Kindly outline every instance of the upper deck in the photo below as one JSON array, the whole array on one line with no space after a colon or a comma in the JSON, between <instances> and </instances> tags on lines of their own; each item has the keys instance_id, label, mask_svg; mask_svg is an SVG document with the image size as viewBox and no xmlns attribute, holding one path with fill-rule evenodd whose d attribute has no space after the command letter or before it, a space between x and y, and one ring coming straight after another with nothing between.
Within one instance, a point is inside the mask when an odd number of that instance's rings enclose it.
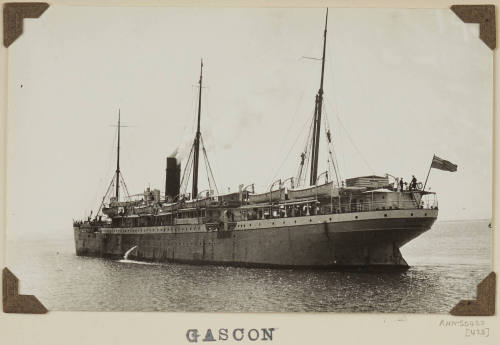
<instances>
[{"instance_id":1,"label":"upper deck","mask_svg":"<svg viewBox=\"0 0 500 345\"><path fill-rule=\"evenodd\" d=\"M435 193L419 191L395 191L390 189L344 188L339 190L334 196L318 195L318 197L313 197L291 200L287 198L275 200L271 199L267 202L252 204L246 198L238 199L209 198L167 204L159 202L139 203L133 202L128 205L122 202L117 206L110 205L115 211L108 213L109 219L99 219L76 223L79 227L83 225L103 227L136 227L214 224L235 223L244 221L274 219L293 217L304 217L317 215L340 214L359 212L369 212L383 210L402 210L425 209L438 210L438 204Z\"/></svg>"}]
</instances>

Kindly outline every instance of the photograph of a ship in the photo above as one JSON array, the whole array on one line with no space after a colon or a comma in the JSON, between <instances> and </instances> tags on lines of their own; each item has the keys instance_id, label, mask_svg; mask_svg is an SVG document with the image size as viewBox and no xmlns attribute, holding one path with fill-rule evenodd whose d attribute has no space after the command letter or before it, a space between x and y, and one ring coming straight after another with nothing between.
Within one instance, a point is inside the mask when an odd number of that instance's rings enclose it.
<instances>
[{"instance_id":1,"label":"photograph of a ship","mask_svg":"<svg viewBox=\"0 0 500 345\"><path fill-rule=\"evenodd\" d=\"M118 60L119 42L106 49L105 39L117 31L113 28L93 40L102 41L100 61L117 61L103 72L108 77L129 71L131 80L119 78L115 83L97 75L87 77L118 88L111 93L118 94L122 83L127 95L108 102L93 94L96 102L108 108L99 110L101 120L92 124L98 136L87 133L88 154L79 134L62 150L78 147L79 192L66 212L73 211L71 246L45 245L36 268L28 268L15 258L23 254L22 234L14 235L12 268L51 309L75 310L248 311L333 311L446 313L461 299L474 296L476 284L490 272L491 227L492 85L491 50L479 40L477 27L464 25L452 12L444 10L286 9L224 9L164 8L160 10L123 8L117 11L132 24L116 24L130 36L120 36L126 46L139 45L143 51L130 50L134 65ZM52 8L47 14L46 25L63 15L87 23L91 14L107 9L80 10ZM163 60L169 65L156 64L148 91L137 87L151 65ZM80 285L71 298L54 284L65 275L65 286ZM169 92L160 110L152 98L161 96L165 89ZM67 193L69 184L59 181L60 195ZM153 31L162 44L144 38ZM191 102L191 110L179 105L181 99ZM93 303L83 296L100 295ZM81 115L73 121L80 124L86 120ZM103 23L97 15L95 31ZM84 35L79 42L92 45ZM177 25L180 31L168 31ZM28 44L19 53L29 51Z\"/></svg>"},{"instance_id":2,"label":"photograph of a ship","mask_svg":"<svg viewBox=\"0 0 500 345\"><path fill-rule=\"evenodd\" d=\"M407 264L400 252L400 247L431 228L438 215L436 199L429 200L426 196L435 195L415 180L406 186L397 178L391 183L388 176L365 176L346 179L345 186L340 182L332 145L328 147L330 169L318 174L319 149L322 131L323 85L326 53L328 10L326 11L321 68L320 86L315 98L314 111L308 145L300 155L301 159L297 176L272 182L268 192L256 193L241 184L238 192L215 195L217 187L208 160L200 129L203 70L202 61L199 82L199 95L197 126L193 144L183 173L175 157L167 158L165 197L161 198L160 189L146 190L139 200L132 200L129 195L120 200L120 184L126 185L120 174L120 117L118 121L118 137L116 174L107 193L115 185L114 196L105 204L107 194L93 219L73 224L77 255L109 257L127 257L141 260L257 266L294 267L370 266L379 265L406 268ZM207 162L209 191L198 191L200 147ZM430 167L456 172L458 166L434 156ZM325 132L329 144L333 144L330 129ZM192 175L191 192L186 195L186 187Z\"/></svg>"}]
</instances>

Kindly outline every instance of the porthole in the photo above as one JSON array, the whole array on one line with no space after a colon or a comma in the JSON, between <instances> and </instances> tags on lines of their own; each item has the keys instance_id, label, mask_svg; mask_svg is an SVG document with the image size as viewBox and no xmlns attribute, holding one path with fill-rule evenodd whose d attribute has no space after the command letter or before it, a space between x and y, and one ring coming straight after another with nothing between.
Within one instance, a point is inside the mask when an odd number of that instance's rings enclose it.
<instances>
[{"instance_id":1,"label":"porthole","mask_svg":"<svg viewBox=\"0 0 500 345\"><path fill-rule=\"evenodd\" d=\"M413 213L411 213L411 216L413 216Z\"/></svg>"},{"instance_id":2,"label":"porthole","mask_svg":"<svg viewBox=\"0 0 500 345\"><path fill-rule=\"evenodd\" d=\"M425 213L424 216L427 216L427 213Z\"/></svg>"},{"instance_id":3,"label":"porthole","mask_svg":"<svg viewBox=\"0 0 500 345\"><path fill-rule=\"evenodd\" d=\"M332 218L329 218L329 221L332 221ZM357 217L356 216L356 218L357 218Z\"/></svg>"},{"instance_id":4,"label":"porthole","mask_svg":"<svg viewBox=\"0 0 500 345\"><path fill-rule=\"evenodd\" d=\"M358 219L358 216L355 216L355 219Z\"/></svg>"},{"instance_id":5,"label":"porthole","mask_svg":"<svg viewBox=\"0 0 500 345\"><path fill-rule=\"evenodd\" d=\"M310 222L312 222L312 219L310 219Z\"/></svg>"},{"instance_id":6,"label":"porthole","mask_svg":"<svg viewBox=\"0 0 500 345\"><path fill-rule=\"evenodd\" d=\"M384 214L384 217L387 217L387 214Z\"/></svg>"}]
</instances>

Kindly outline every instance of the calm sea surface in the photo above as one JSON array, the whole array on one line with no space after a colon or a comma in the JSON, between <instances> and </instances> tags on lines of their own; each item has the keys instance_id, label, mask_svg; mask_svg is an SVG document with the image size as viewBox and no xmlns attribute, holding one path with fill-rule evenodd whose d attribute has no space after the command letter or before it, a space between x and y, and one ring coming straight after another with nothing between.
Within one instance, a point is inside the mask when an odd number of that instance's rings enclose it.
<instances>
[{"instance_id":1,"label":"calm sea surface","mask_svg":"<svg viewBox=\"0 0 500 345\"><path fill-rule=\"evenodd\" d=\"M431 230L402 248L403 255L412 268L404 272L362 273L304 270L257 269L171 264L150 264L81 257L75 256L72 229L68 227L68 234L64 239L8 242L7 265L20 280L22 294L35 294L49 310L128 311L174 311L283 312L313 311L346 312L447 313L459 300L475 298L476 286L491 270L490 263L491 230L488 226L488 221L470 221L466 222L437 222Z\"/></svg>"}]
</instances>

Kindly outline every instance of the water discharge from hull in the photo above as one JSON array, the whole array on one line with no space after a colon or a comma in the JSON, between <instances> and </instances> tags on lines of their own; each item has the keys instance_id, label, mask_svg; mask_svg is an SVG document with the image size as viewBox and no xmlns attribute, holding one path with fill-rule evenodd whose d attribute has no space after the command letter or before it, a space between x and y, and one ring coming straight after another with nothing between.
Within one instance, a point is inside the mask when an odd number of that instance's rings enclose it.
<instances>
[{"instance_id":1,"label":"water discharge from hull","mask_svg":"<svg viewBox=\"0 0 500 345\"><path fill-rule=\"evenodd\" d=\"M123 259L126 260L127 260L130 253L138 247L137 245L135 246L134 246L128 250L127 251L124 255Z\"/></svg>"},{"instance_id":2,"label":"water discharge from hull","mask_svg":"<svg viewBox=\"0 0 500 345\"><path fill-rule=\"evenodd\" d=\"M143 261L130 260L126 259L121 259L123 260L119 260L116 262L123 263L133 264L144 265L162 265L162 263L147 262Z\"/></svg>"}]
</instances>

